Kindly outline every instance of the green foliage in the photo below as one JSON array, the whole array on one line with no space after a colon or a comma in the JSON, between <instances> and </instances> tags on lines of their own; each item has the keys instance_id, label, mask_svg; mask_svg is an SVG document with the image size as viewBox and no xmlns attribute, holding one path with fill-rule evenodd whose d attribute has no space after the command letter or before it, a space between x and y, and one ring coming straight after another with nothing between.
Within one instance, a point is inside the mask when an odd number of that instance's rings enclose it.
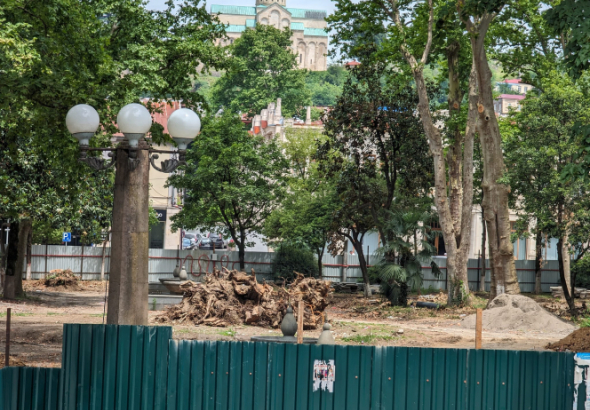
<instances>
[{"instance_id":1,"label":"green foliage","mask_svg":"<svg viewBox=\"0 0 590 410\"><path fill-rule=\"evenodd\" d=\"M587 93L568 79L555 72L543 81L542 87L543 91L539 96L529 94L522 104L521 111L515 112L505 121L501 122L506 161L509 166L504 179L511 184L513 199L513 206L519 211L523 225L528 225L528 220L535 218L536 228L550 237L560 238L567 234L570 243L575 244L577 254L583 254L587 248L587 239L590 232L590 222L587 181L563 179L562 174L567 167L576 164L577 153L583 149L579 140L571 138L573 128L576 122L590 120L590 100Z\"/></svg>"},{"instance_id":2,"label":"green foliage","mask_svg":"<svg viewBox=\"0 0 590 410\"><path fill-rule=\"evenodd\" d=\"M169 184L186 191L184 206L180 213L173 217L173 229L184 228L190 229L198 227L210 230L223 226L223 233L225 237L231 236L239 250L242 263L247 233L260 233L268 216L281 202L285 193L285 175L288 170L288 164L275 141L264 141L263 137L251 136L244 128L240 118L227 111L220 117L208 116L203 119L203 127L200 135L187 152L187 164L184 168L184 173L175 174L169 178Z\"/></svg>"},{"instance_id":3,"label":"green foliage","mask_svg":"<svg viewBox=\"0 0 590 410\"><path fill-rule=\"evenodd\" d=\"M405 306L407 302L407 294L408 290L414 291L423 288L422 264L431 264L434 273L440 274L438 267L431 259L435 250L431 244L434 233L429 227L435 216L430 212L415 212L392 212L386 222L383 230L389 234L389 241L376 251L381 258L373 268L373 274L380 286L381 291L393 306ZM414 244L414 240L420 241Z\"/></svg>"},{"instance_id":4,"label":"green foliage","mask_svg":"<svg viewBox=\"0 0 590 410\"><path fill-rule=\"evenodd\" d=\"M305 276L316 277L320 275L321 273L318 268L317 260L312 252L305 248L294 245L283 244L276 250L272 265L272 270L274 278L283 278L288 281L292 281L296 276L295 272L303 274Z\"/></svg>"},{"instance_id":5,"label":"green foliage","mask_svg":"<svg viewBox=\"0 0 590 410\"><path fill-rule=\"evenodd\" d=\"M575 287L590 288L590 255L585 255L572 264L572 273L575 278Z\"/></svg>"},{"instance_id":6,"label":"green foliage","mask_svg":"<svg viewBox=\"0 0 590 410\"><path fill-rule=\"evenodd\" d=\"M590 33L590 20L588 16L590 12L587 2L583 1L568 0L564 0L557 3L552 3L553 7L545 12L545 18L556 34L561 36L564 42L565 48L562 50L565 62L570 72L574 77L578 77L586 70L590 67L590 44L588 40Z\"/></svg>"},{"instance_id":7,"label":"green foliage","mask_svg":"<svg viewBox=\"0 0 590 410\"><path fill-rule=\"evenodd\" d=\"M224 68L225 53L213 43L224 34L223 26L194 0L188 0L176 7L171 1L164 12L151 12L142 0L103 0L82 2L75 0L34 0L26 2L10 1L0 3L0 73L0 188L0 218L28 218L42 223L43 236L51 238L56 230L85 231L90 238L109 225L112 204L113 171L96 172L78 161L78 145L66 130L64 119L69 108L79 103L86 103L96 107L101 119L101 133L93 138L92 145L109 146L114 133L117 113L122 106L144 96L160 99L182 100L185 106L195 107L204 101L201 95L191 90L191 73L195 73L198 66ZM170 141L160 124L152 124L151 141L155 143ZM147 107L153 112L156 108L149 102Z\"/></svg>"},{"instance_id":8,"label":"green foliage","mask_svg":"<svg viewBox=\"0 0 590 410\"><path fill-rule=\"evenodd\" d=\"M212 89L212 98L216 107L223 107L229 109L235 113L239 112L246 113L251 117L278 98L282 98L283 104L282 108L287 112L293 112L303 106L309 104L310 100L308 91L305 86L305 70L297 69L296 57L291 50L291 39L292 33L290 29L281 30L269 25L257 24L255 28L246 30L227 50L231 55L231 66L215 84Z\"/></svg>"},{"instance_id":9,"label":"green foliage","mask_svg":"<svg viewBox=\"0 0 590 410\"><path fill-rule=\"evenodd\" d=\"M328 67L327 71L308 71L306 78L306 85L311 94L312 104L316 106L331 106L335 105L337 99L340 95L345 81L348 76L346 69L340 65L332 65Z\"/></svg>"}]
</instances>

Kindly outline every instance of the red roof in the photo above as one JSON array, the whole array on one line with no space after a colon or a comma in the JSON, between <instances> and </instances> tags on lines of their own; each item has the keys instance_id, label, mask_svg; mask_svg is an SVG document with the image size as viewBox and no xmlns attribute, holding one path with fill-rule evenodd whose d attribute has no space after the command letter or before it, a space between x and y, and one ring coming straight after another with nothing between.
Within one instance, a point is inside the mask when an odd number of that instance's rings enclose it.
<instances>
[{"instance_id":1,"label":"red roof","mask_svg":"<svg viewBox=\"0 0 590 410\"><path fill-rule=\"evenodd\" d=\"M507 99L518 100L522 100L526 98L526 96L524 95L518 95L506 94L502 94L496 99Z\"/></svg>"},{"instance_id":2,"label":"red roof","mask_svg":"<svg viewBox=\"0 0 590 410\"><path fill-rule=\"evenodd\" d=\"M503 81L504 83L509 84L517 84L522 82L521 79L507 79Z\"/></svg>"},{"instance_id":3,"label":"red roof","mask_svg":"<svg viewBox=\"0 0 590 410\"><path fill-rule=\"evenodd\" d=\"M362 63L360 63L356 61L351 61L344 64L347 66L357 66L361 64Z\"/></svg>"}]
</instances>

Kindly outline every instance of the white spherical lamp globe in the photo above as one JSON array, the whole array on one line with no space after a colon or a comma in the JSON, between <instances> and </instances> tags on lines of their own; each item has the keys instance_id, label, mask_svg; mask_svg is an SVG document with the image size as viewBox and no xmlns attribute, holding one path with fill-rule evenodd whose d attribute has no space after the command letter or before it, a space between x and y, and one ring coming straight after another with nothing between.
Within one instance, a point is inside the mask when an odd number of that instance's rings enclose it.
<instances>
[{"instance_id":1,"label":"white spherical lamp globe","mask_svg":"<svg viewBox=\"0 0 590 410\"><path fill-rule=\"evenodd\" d=\"M182 108L173 112L169 118L167 124L168 132L176 142L180 150L185 150L187 146L198 134L201 128L201 122L198 115L193 111L187 108Z\"/></svg>"},{"instance_id":2,"label":"white spherical lamp globe","mask_svg":"<svg viewBox=\"0 0 590 410\"><path fill-rule=\"evenodd\" d=\"M151 116L148 110L144 105L136 103L132 103L123 107L119 112L117 116L117 124L120 131L125 135L129 142L130 147L137 147L139 139L143 137L151 128L152 120Z\"/></svg>"},{"instance_id":3,"label":"white spherical lamp globe","mask_svg":"<svg viewBox=\"0 0 590 410\"><path fill-rule=\"evenodd\" d=\"M94 135L99 126L99 116L96 110L92 106L85 104L78 104L69 110L66 116L66 125L70 133L78 140L80 145L87 146L90 138Z\"/></svg>"}]
</instances>

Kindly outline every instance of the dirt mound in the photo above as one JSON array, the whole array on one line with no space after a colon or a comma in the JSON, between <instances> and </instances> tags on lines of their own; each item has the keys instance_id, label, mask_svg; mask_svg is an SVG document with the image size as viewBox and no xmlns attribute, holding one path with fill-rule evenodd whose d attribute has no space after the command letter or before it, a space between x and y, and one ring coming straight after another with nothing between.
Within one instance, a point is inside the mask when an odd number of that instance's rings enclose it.
<instances>
[{"instance_id":1,"label":"dirt mound","mask_svg":"<svg viewBox=\"0 0 590 410\"><path fill-rule=\"evenodd\" d=\"M557 351L563 351L568 350L574 352L590 352L590 327L585 327L579 329L557 342L548 344L545 348L550 349Z\"/></svg>"},{"instance_id":2,"label":"dirt mound","mask_svg":"<svg viewBox=\"0 0 590 410\"><path fill-rule=\"evenodd\" d=\"M490 302L487 309L483 311L483 328L487 330L500 331L507 330L540 331L556 333L568 333L574 330L575 326L562 320L544 309L532 299L521 295L513 295L503 294L498 296ZM470 315L461 322L462 327L475 329L476 315Z\"/></svg>"},{"instance_id":3,"label":"dirt mound","mask_svg":"<svg viewBox=\"0 0 590 410\"><path fill-rule=\"evenodd\" d=\"M315 329L324 322L324 311L328 303L327 298L330 288L329 282L317 279L306 278L300 273L288 289L282 288L274 289L271 285L258 283L252 270L252 275L234 270L230 271L224 269L206 277L204 282L197 283L189 281L181 286L185 292L181 303L170 307L161 315L155 318L160 323L170 322L181 323L191 322L196 325L225 326L243 324L278 327L290 302L295 308L302 299L305 305L304 316L304 329Z\"/></svg>"},{"instance_id":4,"label":"dirt mound","mask_svg":"<svg viewBox=\"0 0 590 410\"><path fill-rule=\"evenodd\" d=\"M78 287L79 277L72 272L71 270L67 269L65 270L57 269L49 271L49 276L45 279L44 284L47 287L59 287L74 288Z\"/></svg>"}]
</instances>

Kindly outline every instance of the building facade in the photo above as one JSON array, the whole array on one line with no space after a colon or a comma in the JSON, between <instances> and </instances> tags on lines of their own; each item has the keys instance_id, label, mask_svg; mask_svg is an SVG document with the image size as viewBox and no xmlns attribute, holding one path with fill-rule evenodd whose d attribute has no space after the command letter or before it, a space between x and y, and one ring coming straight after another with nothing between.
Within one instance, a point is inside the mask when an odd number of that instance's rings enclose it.
<instances>
[{"instance_id":1,"label":"building facade","mask_svg":"<svg viewBox=\"0 0 590 410\"><path fill-rule=\"evenodd\" d=\"M524 83L519 79L507 79L497 83L496 84L495 90L501 93L494 101L494 109L497 116L507 116L511 110L517 111L520 110L521 101L526 98L526 93L530 91L534 88L532 85Z\"/></svg>"},{"instance_id":2,"label":"building facade","mask_svg":"<svg viewBox=\"0 0 590 410\"><path fill-rule=\"evenodd\" d=\"M215 14L223 24L227 24L226 32L229 39L220 44L225 45L240 37L242 32L249 28L253 28L257 24L271 25L279 29L290 27L293 32L292 43L292 51L296 54L299 67L315 71L326 71L327 65L328 39L326 17L328 12L321 10L300 9L287 7L286 0L256 0L256 6L219 5L211 4L211 14Z\"/></svg>"}]
</instances>

